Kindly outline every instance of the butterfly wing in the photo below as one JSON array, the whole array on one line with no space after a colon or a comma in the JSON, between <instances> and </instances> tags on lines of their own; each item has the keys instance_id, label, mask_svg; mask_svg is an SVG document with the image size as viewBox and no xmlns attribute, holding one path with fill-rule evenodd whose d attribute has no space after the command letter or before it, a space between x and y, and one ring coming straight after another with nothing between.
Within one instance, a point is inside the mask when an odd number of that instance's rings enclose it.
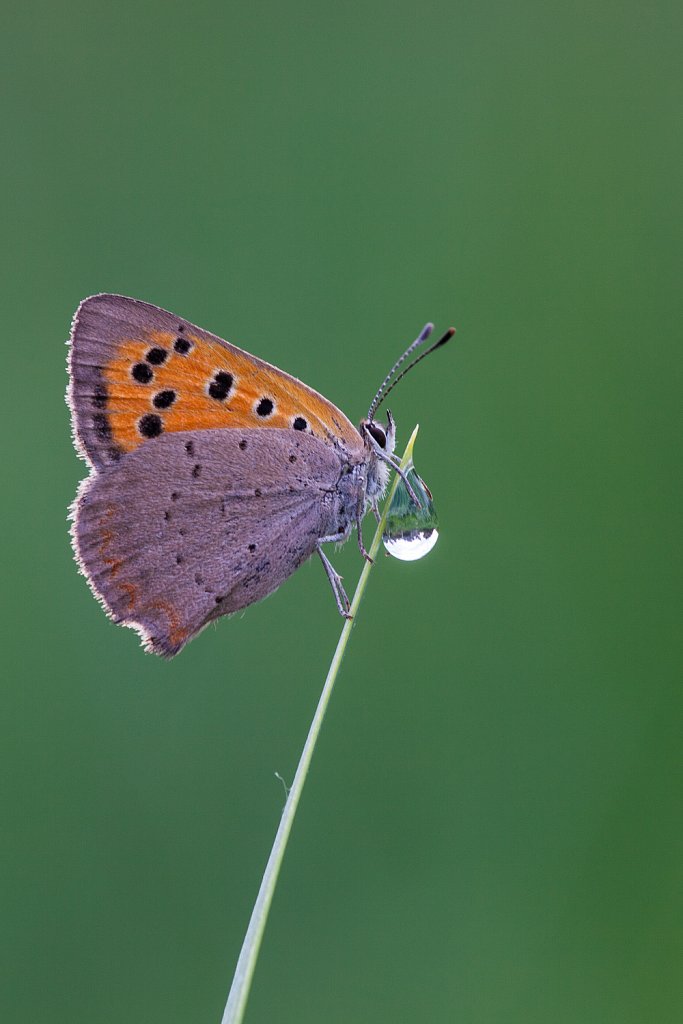
<instances>
[{"instance_id":1,"label":"butterfly wing","mask_svg":"<svg viewBox=\"0 0 683 1024\"><path fill-rule=\"evenodd\" d=\"M271 593L314 551L319 538L342 529L336 489L342 466L337 453L314 436L283 430L257 429L247 432L216 430L170 433L145 443L116 463L108 466L85 482L73 508L73 539L79 563L93 591L113 619L138 630L148 650L172 657L211 620L245 607Z\"/></svg>"},{"instance_id":2,"label":"butterfly wing","mask_svg":"<svg viewBox=\"0 0 683 1024\"><path fill-rule=\"evenodd\" d=\"M69 367L71 379L69 396L77 448L86 461L99 468L116 461L149 439L175 432L241 427L287 429L312 435L331 447L342 446L351 452L362 452L361 435L341 411L314 390L280 370L209 333L153 305L118 295L103 294L84 299L76 313L72 325Z\"/></svg>"}]
</instances>

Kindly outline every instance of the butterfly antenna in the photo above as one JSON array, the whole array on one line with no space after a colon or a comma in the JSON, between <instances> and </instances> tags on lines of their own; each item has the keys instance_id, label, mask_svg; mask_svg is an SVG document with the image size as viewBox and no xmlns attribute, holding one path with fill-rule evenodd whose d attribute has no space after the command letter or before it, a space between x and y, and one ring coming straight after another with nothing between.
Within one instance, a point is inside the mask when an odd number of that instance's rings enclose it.
<instances>
[{"instance_id":1,"label":"butterfly antenna","mask_svg":"<svg viewBox=\"0 0 683 1024\"><path fill-rule=\"evenodd\" d=\"M433 329L434 324L428 323L414 342L408 348L394 365L378 390L371 404L367 419L371 422L378 408L400 380L424 358L447 343L456 332L454 327L449 328L439 340L429 348L414 359L398 376L394 376L401 365L415 350L426 341Z\"/></svg>"},{"instance_id":2,"label":"butterfly antenna","mask_svg":"<svg viewBox=\"0 0 683 1024\"><path fill-rule=\"evenodd\" d=\"M425 342L430 335L434 327L433 323L427 323L416 339L406 350L393 366L380 386L371 404L367 419L372 422L374 414L381 403L383 399L384 391L391 380L396 371L415 349Z\"/></svg>"}]
</instances>

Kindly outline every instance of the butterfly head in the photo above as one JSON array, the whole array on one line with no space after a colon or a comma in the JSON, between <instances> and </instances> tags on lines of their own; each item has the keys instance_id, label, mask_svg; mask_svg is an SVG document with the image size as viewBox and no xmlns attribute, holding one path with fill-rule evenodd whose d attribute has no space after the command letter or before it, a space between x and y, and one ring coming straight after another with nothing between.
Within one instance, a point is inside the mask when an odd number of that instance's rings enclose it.
<instances>
[{"instance_id":1,"label":"butterfly head","mask_svg":"<svg viewBox=\"0 0 683 1024\"><path fill-rule=\"evenodd\" d=\"M387 424L385 425L374 420L364 419L360 425L360 431L362 436L366 437L370 435L382 451L387 453L390 456L394 452L396 431L394 419L390 411L387 410Z\"/></svg>"},{"instance_id":2,"label":"butterfly head","mask_svg":"<svg viewBox=\"0 0 683 1024\"><path fill-rule=\"evenodd\" d=\"M396 426L391 412L387 409L387 421L386 425L375 420L365 419L361 422L359 430L365 442L368 455L367 496L372 502L382 496L387 486L392 456L395 448Z\"/></svg>"}]
</instances>

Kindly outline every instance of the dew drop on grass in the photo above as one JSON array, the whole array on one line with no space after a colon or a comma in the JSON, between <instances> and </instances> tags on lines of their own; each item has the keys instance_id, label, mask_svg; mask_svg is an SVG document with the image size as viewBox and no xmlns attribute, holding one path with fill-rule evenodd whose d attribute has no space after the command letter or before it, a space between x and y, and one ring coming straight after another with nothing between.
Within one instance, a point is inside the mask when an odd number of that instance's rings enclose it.
<instances>
[{"instance_id":1,"label":"dew drop on grass","mask_svg":"<svg viewBox=\"0 0 683 1024\"><path fill-rule=\"evenodd\" d=\"M405 561L419 560L431 551L438 539L438 521L429 489L411 464L406 471L406 475L420 502L419 509L415 504L408 491L404 481L400 479L389 509L382 539L386 550L392 556Z\"/></svg>"}]
</instances>

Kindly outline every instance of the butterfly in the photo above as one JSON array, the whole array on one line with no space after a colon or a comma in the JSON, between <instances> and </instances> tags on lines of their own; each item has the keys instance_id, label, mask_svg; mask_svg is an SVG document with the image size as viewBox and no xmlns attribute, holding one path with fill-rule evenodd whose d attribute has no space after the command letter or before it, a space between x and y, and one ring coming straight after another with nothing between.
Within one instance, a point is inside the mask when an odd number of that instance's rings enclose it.
<instances>
[{"instance_id":1,"label":"butterfly","mask_svg":"<svg viewBox=\"0 0 683 1024\"><path fill-rule=\"evenodd\" d=\"M396 376L401 363L431 334L430 323L400 358L377 393L366 418L357 427L327 399L292 376L159 307L120 295L100 294L84 299L75 314L70 335L68 400L77 452L91 467L71 508L73 546L78 565L110 618L139 632L146 650L171 658L211 621L244 608L270 594L306 560L317 553L328 576L340 614L349 616L349 602L341 581L321 545L345 541L356 526L360 551L367 558L360 525L367 509L377 510L392 467L401 472L395 452L395 422L388 411L386 424L374 419L379 404L407 370L454 335L452 329Z\"/></svg>"}]
</instances>

